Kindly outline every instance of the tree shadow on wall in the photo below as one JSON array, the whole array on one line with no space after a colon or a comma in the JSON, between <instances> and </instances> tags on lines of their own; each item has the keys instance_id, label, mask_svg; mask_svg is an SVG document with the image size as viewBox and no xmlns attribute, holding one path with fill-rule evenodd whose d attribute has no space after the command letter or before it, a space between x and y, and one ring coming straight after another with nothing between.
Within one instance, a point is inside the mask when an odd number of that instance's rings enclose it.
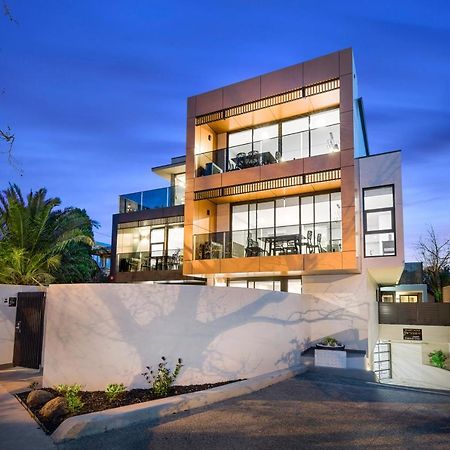
<instances>
[{"instance_id":1,"label":"tree shadow on wall","mask_svg":"<svg viewBox=\"0 0 450 450\"><path fill-rule=\"evenodd\" d=\"M274 325L283 329L326 320L344 320L351 323L362 318L340 307L329 310L307 309L308 303L312 296L306 294L300 297L301 301L293 301L293 294L279 292L245 291L254 298L248 304L245 299L239 300L239 288L215 288L192 286L144 286L131 288L125 285L117 285L114 298L106 299L102 292L94 286L83 291L83 303L92 304L89 320L77 319L76 308L70 313L77 335L89 336L90 347L77 346L75 358L91 359L97 354L97 360L92 362L95 369L115 379L115 370L121 373L127 372L129 387L146 386L141 373L147 365L157 365L161 356L166 356L172 365L180 356L192 378L200 380L205 376L216 381L240 378L243 374L263 370L265 362L265 345L270 336L261 341L260 348L255 347L255 340L247 359L241 349L245 339L240 328L251 324ZM298 363L300 350L308 344L308 338L300 344L299 336L309 333L301 329L287 331L287 336L298 336L289 341L294 347L292 351L279 356L277 363L292 366ZM78 336L68 336L68 329L60 328L59 338L70 345ZM107 352L113 355L117 348L117 356L113 363L102 363L102 353ZM292 302L298 310L284 313L280 305L287 300ZM168 289L178 289L177 297L167 296ZM212 344L225 340L227 344L219 349ZM230 312L230 302L241 305ZM124 360L123 349L125 345L130 353ZM224 339L224 334L232 330L236 333ZM102 307L95 307L100 299ZM87 301L91 295L93 301Z\"/></svg>"}]
</instances>

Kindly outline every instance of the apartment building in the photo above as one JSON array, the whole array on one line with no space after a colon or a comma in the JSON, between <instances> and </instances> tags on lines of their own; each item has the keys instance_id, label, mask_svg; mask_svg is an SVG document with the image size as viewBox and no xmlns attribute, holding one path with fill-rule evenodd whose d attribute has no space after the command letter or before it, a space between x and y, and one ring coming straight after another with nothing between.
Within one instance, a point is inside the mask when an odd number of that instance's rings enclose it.
<instances>
[{"instance_id":1,"label":"apartment building","mask_svg":"<svg viewBox=\"0 0 450 450\"><path fill-rule=\"evenodd\" d=\"M401 276L404 261L401 169L401 155L399 151L370 155L362 100L358 93L352 50L347 49L188 98L187 117L186 154L152 171L171 182L166 188L120 196L120 213L113 217L111 280L117 282L151 281L155 282L204 283L208 285L272 290L303 294L319 301L317 314L331 319L316 326L311 324L311 339L333 334L354 348L364 350L370 360L378 338L378 309L379 286L394 286ZM344 324L344 317L353 321L351 328Z\"/></svg>"}]
</instances>

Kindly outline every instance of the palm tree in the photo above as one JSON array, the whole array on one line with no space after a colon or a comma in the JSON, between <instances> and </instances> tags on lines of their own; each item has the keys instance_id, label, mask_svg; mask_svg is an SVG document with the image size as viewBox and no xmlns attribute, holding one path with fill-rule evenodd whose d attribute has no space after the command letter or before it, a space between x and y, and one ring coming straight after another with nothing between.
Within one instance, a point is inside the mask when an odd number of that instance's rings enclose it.
<instances>
[{"instance_id":1,"label":"palm tree","mask_svg":"<svg viewBox=\"0 0 450 450\"><path fill-rule=\"evenodd\" d=\"M69 208L62 210L55 209L61 204L60 198L46 198L47 191L43 188L35 192L31 191L24 200L18 185L10 184L9 188L0 193L0 283L17 284L47 284L54 281L54 272L60 265L62 253L69 244L80 242L93 246L92 226L96 224L85 214L80 214L80 210Z\"/></svg>"}]
</instances>

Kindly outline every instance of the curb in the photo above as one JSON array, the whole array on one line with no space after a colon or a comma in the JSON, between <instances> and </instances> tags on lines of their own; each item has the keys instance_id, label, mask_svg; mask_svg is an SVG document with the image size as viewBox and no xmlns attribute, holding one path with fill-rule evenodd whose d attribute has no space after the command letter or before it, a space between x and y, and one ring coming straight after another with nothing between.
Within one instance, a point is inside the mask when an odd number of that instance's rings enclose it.
<instances>
[{"instance_id":1,"label":"curb","mask_svg":"<svg viewBox=\"0 0 450 450\"><path fill-rule=\"evenodd\" d=\"M103 433L107 431L119 429L135 424L154 421L163 417L184 411L201 407L225 400L254 392L306 372L307 367L298 367L280 370L239 382L217 387L212 389L152 401L139 404L131 405L69 418L60 425L51 436L55 443L60 443L87 436Z\"/></svg>"}]
</instances>

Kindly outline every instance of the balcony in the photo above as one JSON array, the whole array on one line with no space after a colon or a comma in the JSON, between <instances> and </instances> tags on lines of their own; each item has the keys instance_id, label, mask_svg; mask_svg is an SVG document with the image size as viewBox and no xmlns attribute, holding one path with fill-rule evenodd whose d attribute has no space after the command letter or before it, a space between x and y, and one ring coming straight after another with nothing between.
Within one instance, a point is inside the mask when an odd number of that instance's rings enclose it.
<instances>
[{"instance_id":1,"label":"balcony","mask_svg":"<svg viewBox=\"0 0 450 450\"><path fill-rule=\"evenodd\" d=\"M244 169L326 154L340 152L340 134L339 109L334 109L323 112L273 124L235 132L228 134L228 147L196 154L196 176L201 177L229 171Z\"/></svg>"},{"instance_id":2,"label":"balcony","mask_svg":"<svg viewBox=\"0 0 450 450\"><path fill-rule=\"evenodd\" d=\"M144 191L121 195L120 196L120 205L119 209L120 213L128 213L150 209L165 208L184 204L184 190L175 186L168 187Z\"/></svg>"},{"instance_id":3,"label":"balcony","mask_svg":"<svg viewBox=\"0 0 450 450\"><path fill-rule=\"evenodd\" d=\"M274 233L274 228L262 228L249 230L222 232L194 235L195 260L253 257L336 252L340 252L342 248L341 235L341 221L331 222L316 223L314 232L314 224L309 224L302 225L302 233L298 233L298 227L293 226L277 227Z\"/></svg>"},{"instance_id":4,"label":"balcony","mask_svg":"<svg viewBox=\"0 0 450 450\"><path fill-rule=\"evenodd\" d=\"M378 304L379 314L379 324L424 325L446 326L450 326L450 303L380 303Z\"/></svg>"}]
</instances>

